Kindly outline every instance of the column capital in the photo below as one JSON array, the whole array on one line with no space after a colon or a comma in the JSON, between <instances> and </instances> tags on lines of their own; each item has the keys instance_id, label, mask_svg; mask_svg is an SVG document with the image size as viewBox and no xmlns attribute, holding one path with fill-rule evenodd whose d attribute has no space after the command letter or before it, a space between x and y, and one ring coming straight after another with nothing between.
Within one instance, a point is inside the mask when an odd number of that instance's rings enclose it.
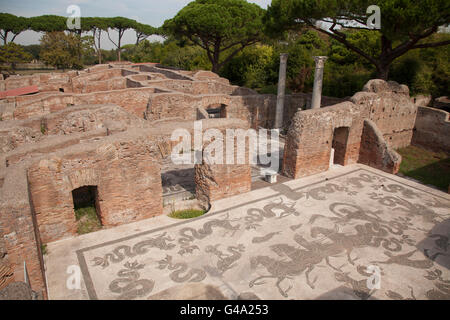
<instances>
[{"instance_id":1,"label":"column capital","mask_svg":"<svg viewBox=\"0 0 450 320\"><path fill-rule=\"evenodd\" d=\"M281 53L280 55L280 59L284 62L286 62L288 57L288 53Z\"/></svg>"},{"instance_id":2,"label":"column capital","mask_svg":"<svg viewBox=\"0 0 450 320\"><path fill-rule=\"evenodd\" d=\"M325 61L329 58L326 56L315 56L313 57L314 59L316 64L316 68L323 68L325 63Z\"/></svg>"}]
</instances>

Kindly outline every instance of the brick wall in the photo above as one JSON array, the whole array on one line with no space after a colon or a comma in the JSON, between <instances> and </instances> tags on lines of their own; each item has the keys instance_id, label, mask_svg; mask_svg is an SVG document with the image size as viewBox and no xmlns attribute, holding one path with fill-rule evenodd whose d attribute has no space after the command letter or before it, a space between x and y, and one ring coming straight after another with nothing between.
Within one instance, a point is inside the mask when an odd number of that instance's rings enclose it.
<instances>
[{"instance_id":1,"label":"brick wall","mask_svg":"<svg viewBox=\"0 0 450 320\"><path fill-rule=\"evenodd\" d=\"M341 158L340 164L346 165L358 162L361 144L361 139L363 132L364 120L371 120L382 136L368 141L376 141L378 146L386 143L388 147L393 149L408 146L411 142L413 129L417 113L417 108L410 100L408 87L392 82L386 82L378 79L369 81L361 92L356 93L349 101L318 109L298 111L293 118L286 140L282 171L287 176L296 178L310 175L328 170L332 145L340 149L335 151L337 156ZM376 167L387 168L390 164L377 161L386 161L386 157L378 157L379 153L390 154L386 151L381 152L382 148L376 152L367 152L362 159ZM348 138L346 142L333 140L335 130L341 127L348 127ZM375 157L371 160L364 157L370 155Z\"/></svg>"},{"instance_id":2,"label":"brick wall","mask_svg":"<svg viewBox=\"0 0 450 320\"><path fill-rule=\"evenodd\" d=\"M245 162L241 164L237 163L238 140L235 137L231 144L226 139L226 127L221 130L217 129L221 133L222 137L216 137L213 143L217 143L223 146L222 150L223 152L222 164L214 164L209 156L215 156L215 152L204 152L213 146L209 142L204 141L203 147L202 164L195 164L195 173L196 195L199 200L205 202L210 202L235 195L245 193L251 191L251 167L248 158L249 154L248 143L245 147ZM241 129L246 130L249 126L243 121L235 121L233 125L227 128ZM227 148L232 148L235 161L236 164L227 164Z\"/></svg>"},{"instance_id":3,"label":"brick wall","mask_svg":"<svg viewBox=\"0 0 450 320\"><path fill-rule=\"evenodd\" d=\"M3 247L6 252L4 259L5 265L13 270L12 281L24 281L24 262L26 262L27 270L31 285L33 290L42 293L45 298L46 292L43 264L41 250L41 244L38 232L35 226L35 222L29 200L25 166L18 165L9 169L5 177L3 185L0 189L0 231L3 241Z\"/></svg>"},{"instance_id":4,"label":"brick wall","mask_svg":"<svg viewBox=\"0 0 450 320\"><path fill-rule=\"evenodd\" d=\"M47 159L42 159L29 168L28 175L31 198L41 238L44 243L53 241L76 234L76 223L73 208L72 190L85 186L97 186L101 222L105 226L114 226L151 217L162 213L162 191L160 169L159 165L150 155L145 144L134 141L125 141L105 142L95 143L90 146L83 146L84 150L74 151L63 154L49 155Z\"/></svg>"},{"instance_id":5,"label":"brick wall","mask_svg":"<svg viewBox=\"0 0 450 320\"><path fill-rule=\"evenodd\" d=\"M366 119L364 122L364 126L361 141L361 145L359 158L359 162L392 174L396 174L399 170L401 161L401 156L391 148L388 145L384 139L382 134L373 121Z\"/></svg>"},{"instance_id":6,"label":"brick wall","mask_svg":"<svg viewBox=\"0 0 450 320\"><path fill-rule=\"evenodd\" d=\"M358 107L349 102L345 102L334 106L320 109L311 109L297 112L287 136L283 161L283 173L290 177L297 178L310 175L328 170L335 129L344 127L349 129L347 142L345 144L345 152L342 156L344 164L356 163L358 158L359 150L360 138L362 130L362 123L360 124L355 120L361 117L360 111Z\"/></svg>"},{"instance_id":7,"label":"brick wall","mask_svg":"<svg viewBox=\"0 0 450 320\"><path fill-rule=\"evenodd\" d=\"M415 128L412 140L412 144L436 151L442 151L450 153L450 122L449 113L445 111L427 107L419 107L417 117L415 124Z\"/></svg>"}]
</instances>

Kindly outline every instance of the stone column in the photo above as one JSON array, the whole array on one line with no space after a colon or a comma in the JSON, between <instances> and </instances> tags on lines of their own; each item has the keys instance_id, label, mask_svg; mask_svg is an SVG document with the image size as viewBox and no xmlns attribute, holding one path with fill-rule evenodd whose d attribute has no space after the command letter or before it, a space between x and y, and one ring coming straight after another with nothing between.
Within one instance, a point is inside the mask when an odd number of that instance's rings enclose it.
<instances>
[{"instance_id":1,"label":"stone column","mask_svg":"<svg viewBox=\"0 0 450 320\"><path fill-rule=\"evenodd\" d=\"M274 129L281 129L283 125L284 102L285 98L285 89L286 75L286 71L288 55L287 53L282 53L280 56L280 67L279 72L278 89L277 98L276 111Z\"/></svg>"},{"instance_id":2,"label":"stone column","mask_svg":"<svg viewBox=\"0 0 450 320\"><path fill-rule=\"evenodd\" d=\"M324 56L315 56L314 59L316 64L315 71L314 83L312 100L311 105L311 109L321 108L322 83L323 85L323 72L324 64L328 57Z\"/></svg>"}]
</instances>

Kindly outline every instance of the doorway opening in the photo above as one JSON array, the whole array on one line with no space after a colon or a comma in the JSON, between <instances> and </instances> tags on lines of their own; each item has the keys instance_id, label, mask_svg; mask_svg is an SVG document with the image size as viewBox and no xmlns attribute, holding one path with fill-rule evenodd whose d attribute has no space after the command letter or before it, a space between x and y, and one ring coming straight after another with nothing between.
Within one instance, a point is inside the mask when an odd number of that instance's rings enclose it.
<instances>
[{"instance_id":1,"label":"doorway opening","mask_svg":"<svg viewBox=\"0 0 450 320\"><path fill-rule=\"evenodd\" d=\"M224 104L212 104L207 107L206 110L209 116L209 118L226 118L227 116L226 109L226 105Z\"/></svg>"},{"instance_id":2,"label":"doorway opening","mask_svg":"<svg viewBox=\"0 0 450 320\"><path fill-rule=\"evenodd\" d=\"M77 230L78 234L83 234L93 232L98 230L102 227L100 215L97 186L83 186L72 191L72 195L74 207L75 216L77 221L78 226Z\"/></svg>"},{"instance_id":3,"label":"doorway opening","mask_svg":"<svg viewBox=\"0 0 450 320\"><path fill-rule=\"evenodd\" d=\"M332 153L333 159L332 157L333 164L341 165L344 166L345 164L345 158L346 154L347 144L349 133L349 127L339 127L334 130L332 145Z\"/></svg>"}]
</instances>

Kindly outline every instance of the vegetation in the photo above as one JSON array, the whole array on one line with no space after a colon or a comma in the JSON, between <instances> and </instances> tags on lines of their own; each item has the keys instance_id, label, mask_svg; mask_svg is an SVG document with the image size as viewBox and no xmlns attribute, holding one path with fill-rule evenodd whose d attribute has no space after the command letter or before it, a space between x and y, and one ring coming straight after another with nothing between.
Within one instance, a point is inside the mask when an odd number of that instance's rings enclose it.
<instances>
[{"instance_id":1,"label":"vegetation","mask_svg":"<svg viewBox=\"0 0 450 320\"><path fill-rule=\"evenodd\" d=\"M76 69L83 69L83 64L82 57L87 56L93 51L91 46L92 42L92 37L79 37L71 33L67 34L63 32L48 32L41 38L41 46L40 59L47 64L51 65L59 69L67 69L71 68Z\"/></svg>"},{"instance_id":2,"label":"vegetation","mask_svg":"<svg viewBox=\"0 0 450 320\"><path fill-rule=\"evenodd\" d=\"M175 211L170 214L169 213L169 217L179 219L188 219L197 217L203 215L205 212L205 210L200 210L190 209L186 209L188 210L183 210Z\"/></svg>"},{"instance_id":3,"label":"vegetation","mask_svg":"<svg viewBox=\"0 0 450 320\"><path fill-rule=\"evenodd\" d=\"M77 232L79 234L84 234L100 230L102 226L97 214L95 207L89 206L90 207L75 208L75 214L78 225Z\"/></svg>"},{"instance_id":4,"label":"vegetation","mask_svg":"<svg viewBox=\"0 0 450 320\"><path fill-rule=\"evenodd\" d=\"M118 35L118 37L117 42L111 39L109 32L107 30L107 34L109 39L114 45L117 49L117 53L118 61L121 61L121 43L123 35L125 31L134 27L137 25L136 21L135 21L131 19L120 17L113 17L115 18L110 18L108 21L108 25L110 29L115 30L117 31Z\"/></svg>"},{"instance_id":5,"label":"vegetation","mask_svg":"<svg viewBox=\"0 0 450 320\"><path fill-rule=\"evenodd\" d=\"M450 34L437 31L439 26L449 25L449 1L442 0L418 1L404 5L404 0L382 0L374 2L381 7L381 30L373 30L364 25L368 16L366 9L374 1L358 0L326 0L318 2L314 0L273 0L267 11L244 0L197 0L189 3L172 18L167 20L160 29L122 17L81 17L81 30L67 30L66 17L47 15L29 18L19 17L6 13L0 13L0 38L6 43L12 44L18 34L26 29L45 33L40 45L14 46L18 63L30 60L22 52L27 52L35 59L60 68L81 68L86 65L124 59L134 62L154 62L173 67L188 70L210 69L227 78L234 84L255 89L261 93L276 93L280 53L288 53L287 92L310 92L313 86L314 70L313 55L325 55L329 57L325 65L323 92L326 96L344 97L353 95L370 79L378 77L395 81L408 85L412 95L429 94L435 97L449 95L450 79L450 63L448 59L450 52ZM135 30L137 43L123 45L122 38L125 30ZM100 40L105 31L115 46L115 50L103 50ZM146 39L153 34L160 34L166 39L162 42L151 42ZM109 32L116 29L118 35L114 40ZM12 55L2 61L14 61ZM331 28L322 28L326 21Z\"/></svg>"},{"instance_id":6,"label":"vegetation","mask_svg":"<svg viewBox=\"0 0 450 320\"><path fill-rule=\"evenodd\" d=\"M82 18L81 25L84 31L88 31L92 32L93 40L93 45L97 54L98 59L98 63L101 64L102 62L101 36L103 32L108 30L108 22L105 18L88 17Z\"/></svg>"},{"instance_id":7,"label":"vegetation","mask_svg":"<svg viewBox=\"0 0 450 320\"><path fill-rule=\"evenodd\" d=\"M264 10L257 5L249 3L244 0L195 0L179 11L177 15L172 19L166 20L164 24L163 29L167 34L175 36L180 40L188 39L194 44L204 49L212 65L212 71L218 73L223 66L232 58L246 47L256 43L261 40L263 36L262 29L262 18L264 14Z\"/></svg>"},{"instance_id":8,"label":"vegetation","mask_svg":"<svg viewBox=\"0 0 450 320\"><path fill-rule=\"evenodd\" d=\"M3 63L7 63L11 64L11 67L14 71L16 63L24 63L29 62L32 60L32 56L27 52L23 49L23 47L18 45L14 43L8 43L8 44L1 46L0 47L0 63L5 64Z\"/></svg>"},{"instance_id":9,"label":"vegetation","mask_svg":"<svg viewBox=\"0 0 450 320\"><path fill-rule=\"evenodd\" d=\"M22 17L18 17L14 15L6 13L0 13L0 37L3 41L3 44L6 45L8 41L7 40L9 34L12 34L11 42L13 42L17 35L29 28L29 22L27 18Z\"/></svg>"},{"instance_id":10,"label":"vegetation","mask_svg":"<svg viewBox=\"0 0 450 320\"><path fill-rule=\"evenodd\" d=\"M98 56L99 62L101 64L101 52L100 40L102 31L106 31L110 40L117 49L117 56L120 62L121 42L124 32L129 29L134 29L136 33L137 39L136 44L145 39L152 34L157 33L157 29L145 24L139 23L134 20L122 17L107 18L97 17L83 17L81 20L81 29L77 30L68 30L66 21L67 17L52 15L45 15L27 18L23 17L19 17L8 13L0 13L0 37L6 46L8 39L8 35L12 35L9 41L13 43L17 35L24 31L29 30L40 32L48 33L69 31L76 34L81 38L82 32L91 32L95 40L92 45L94 46ZM118 38L116 41L112 40L108 32L110 29L118 31Z\"/></svg>"},{"instance_id":11,"label":"vegetation","mask_svg":"<svg viewBox=\"0 0 450 320\"><path fill-rule=\"evenodd\" d=\"M265 19L267 31L279 36L286 30L300 30L306 26L314 29L341 43L348 49L362 57L376 68L377 78L387 80L391 64L395 60L411 50L415 49L435 47L450 44L450 40L440 41L430 41L430 37L438 31L439 27L450 23L450 3L446 0L413 1L395 0L323 0L319 2L315 0L273 0L267 11ZM356 43L341 29L362 30L376 34L378 39L377 50L366 51L364 43ZM368 28L367 22L370 15L366 13L369 6L376 4L380 7L381 29Z\"/></svg>"},{"instance_id":12,"label":"vegetation","mask_svg":"<svg viewBox=\"0 0 450 320\"><path fill-rule=\"evenodd\" d=\"M425 184L435 186L444 191L447 191L450 184L450 155L443 152L434 152L415 146L411 146L397 150L397 151L402 157L402 161L399 173L406 176L413 178Z\"/></svg>"}]
</instances>

